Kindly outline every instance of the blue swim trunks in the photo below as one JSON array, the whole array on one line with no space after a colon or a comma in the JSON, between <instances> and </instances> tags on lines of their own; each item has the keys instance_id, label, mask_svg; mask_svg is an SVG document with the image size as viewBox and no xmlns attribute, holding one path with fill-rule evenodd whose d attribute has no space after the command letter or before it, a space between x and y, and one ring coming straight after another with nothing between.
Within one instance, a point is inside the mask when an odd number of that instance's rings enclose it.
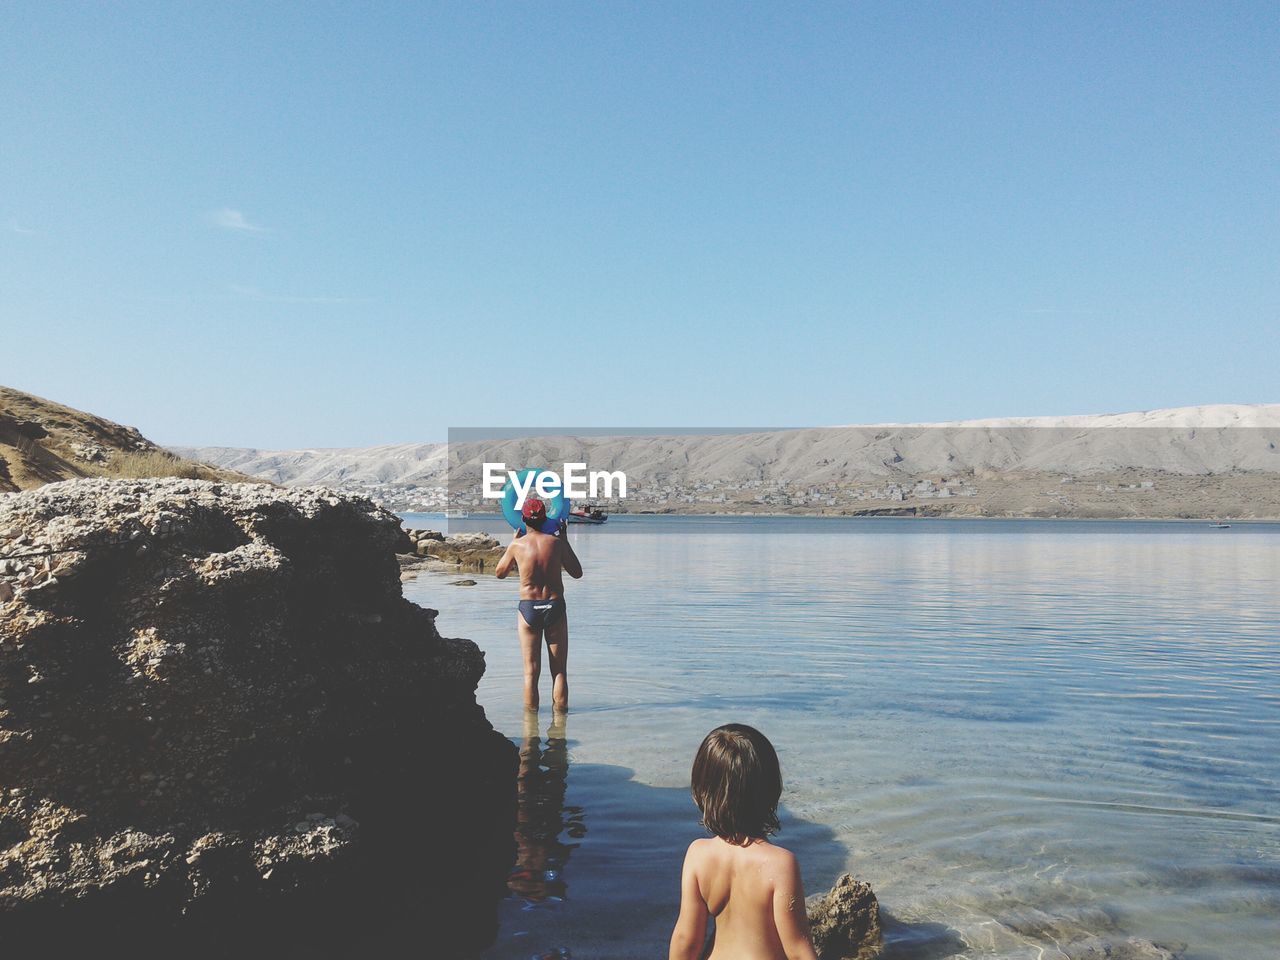
<instances>
[{"instance_id":1,"label":"blue swim trunks","mask_svg":"<svg viewBox=\"0 0 1280 960\"><path fill-rule=\"evenodd\" d=\"M563 597L549 600L521 600L518 605L519 611L527 625L536 630L542 631L557 624L564 616L567 609Z\"/></svg>"}]
</instances>

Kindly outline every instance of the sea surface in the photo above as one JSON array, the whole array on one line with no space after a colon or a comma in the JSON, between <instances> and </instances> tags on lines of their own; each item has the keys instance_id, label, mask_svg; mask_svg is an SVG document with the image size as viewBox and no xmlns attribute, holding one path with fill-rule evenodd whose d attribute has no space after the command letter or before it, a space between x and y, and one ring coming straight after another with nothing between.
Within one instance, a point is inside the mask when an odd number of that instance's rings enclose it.
<instances>
[{"instance_id":1,"label":"sea surface","mask_svg":"<svg viewBox=\"0 0 1280 960\"><path fill-rule=\"evenodd\" d=\"M569 585L571 712L554 718L545 673L541 714L527 718L521 706L521 663L515 635L516 583L477 575L475 587L450 586L460 575L427 573L405 587L406 597L439 610L442 633L474 639L486 652L488 670L477 694L492 722L522 749L518 853L491 958L663 957L677 907L680 865L686 844L703 834L688 793L689 767L702 736L717 724L740 720L763 729L779 750L785 779L780 843L799 854L807 892L824 891L843 870L872 883L886 916L887 958L1078 956L1089 936L1131 948L1130 938L1185 945L1192 960L1276 960L1280 948L1280 525L1071 521L616 517L603 527L572 528L587 577ZM451 524L510 536L504 524L481 520ZM442 519L408 515L409 525L440 528Z\"/></svg>"}]
</instances>

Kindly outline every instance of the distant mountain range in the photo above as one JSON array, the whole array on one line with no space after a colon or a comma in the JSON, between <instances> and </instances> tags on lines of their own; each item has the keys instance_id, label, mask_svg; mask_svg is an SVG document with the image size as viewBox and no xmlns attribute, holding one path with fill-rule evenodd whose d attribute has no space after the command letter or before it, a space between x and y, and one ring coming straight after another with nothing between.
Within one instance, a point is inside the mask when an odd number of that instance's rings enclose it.
<instances>
[{"instance_id":1,"label":"distant mountain range","mask_svg":"<svg viewBox=\"0 0 1280 960\"><path fill-rule=\"evenodd\" d=\"M481 461L502 461L512 467L584 462L592 469L626 471L629 500L612 505L617 509L665 511L916 513L1075 516L1280 516L1280 404L1199 406L1123 414L960 421L932 424L884 424L705 435L538 437L456 444L398 444L363 448L266 451L229 448L175 448L183 456L290 485L317 484L363 489L400 508L414 507L414 491L435 490L419 506L466 505L479 482Z\"/></svg>"},{"instance_id":2,"label":"distant mountain range","mask_svg":"<svg viewBox=\"0 0 1280 960\"><path fill-rule=\"evenodd\" d=\"M627 498L603 503L611 511L1097 517L1280 518L1280 404L1200 406L1122 414L830 427L700 435L545 436L462 443L406 443L366 447L269 451L221 447L159 448L133 429L14 389L0 387L0 493L81 476L187 476L236 481L253 477L285 485L320 485L361 492L396 510L493 509L478 497L482 462L502 461L512 468L582 462L592 470L624 471L628 480Z\"/></svg>"},{"instance_id":3,"label":"distant mountain range","mask_svg":"<svg viewBox=\"0 0 1280 960\"><path fill-rule=\"evenodd\" d=\"M447 443L403 443L358 448L321 448L275 451L225 447L169 447L176 454L291 486L308 485L336 485L349 482L368 483L431 484L441 482L445 473Z\"/></svg>"}]
</instances>

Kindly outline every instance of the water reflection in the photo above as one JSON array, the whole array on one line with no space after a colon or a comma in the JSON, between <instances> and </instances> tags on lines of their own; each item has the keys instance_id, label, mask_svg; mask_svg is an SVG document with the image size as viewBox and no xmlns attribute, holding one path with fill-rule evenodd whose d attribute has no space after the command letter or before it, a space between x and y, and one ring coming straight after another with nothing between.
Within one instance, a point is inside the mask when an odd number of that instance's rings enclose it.
<instances>
[{"instance_id":1,"label":"water reflection","mask_svg":"<svg viewBox=\"0 0 1280 960\"><path fill-rule=\"evenodd\" d=\"M540 735L538 710L525 713L517 789L516 862L508 878L509 893L531 905L562 901L567 895L565 867L569 857L587 831L582 808L565 803L569 762L567 746L567 712L554 711L544 739Z\"/></svg>"}]
</instances>

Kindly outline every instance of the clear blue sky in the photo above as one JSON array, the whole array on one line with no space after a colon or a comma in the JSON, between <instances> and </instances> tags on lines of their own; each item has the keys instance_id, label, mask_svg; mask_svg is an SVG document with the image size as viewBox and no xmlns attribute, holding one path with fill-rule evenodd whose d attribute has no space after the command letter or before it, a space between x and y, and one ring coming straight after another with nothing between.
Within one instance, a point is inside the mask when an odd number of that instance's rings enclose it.
<instances>
[{"instance_id":1,"label":"clear blue sky","mask_svg":"<svg viewBox=\"0 0 1280 960\"><path fill-rule=\"evenodd\" d=\"M120 420L163 442L291 447L443 439L450 425L575 423L584 425L811 424L1113 411L1214 402L1280 402L1280 8L1270 3L838 3L170 4L7 2L0 17L0 382Z\"/></svg>"}]
</instances>

